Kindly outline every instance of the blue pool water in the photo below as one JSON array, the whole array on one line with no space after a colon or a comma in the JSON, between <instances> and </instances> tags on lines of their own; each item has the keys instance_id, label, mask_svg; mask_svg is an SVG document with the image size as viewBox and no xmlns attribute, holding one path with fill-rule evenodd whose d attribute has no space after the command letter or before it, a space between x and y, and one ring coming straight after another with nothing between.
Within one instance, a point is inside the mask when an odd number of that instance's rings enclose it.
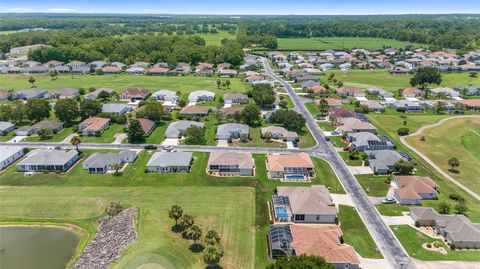
<instances>
[{"instance_id":1,"label":"blue pool water","mask_svg":"<svg viewBox=\"0 0 480 269\"><path fill-rule=\"evenodd\" d=\"M285 180L290 181L305 181L308 179L303 175L285 175Z\"/></svg>"},{"instance_id":2,"label":"blue pool water","mask_svg":"<svg viewBox=\"0 0 480 269\"><path fill-rule=\"evenodd\" d=\"M276 207L275 210L275 214L276 218L281 219L286 219L288 218L288 214L286 208L282 207Z\"/></svg>"}]
</instances>

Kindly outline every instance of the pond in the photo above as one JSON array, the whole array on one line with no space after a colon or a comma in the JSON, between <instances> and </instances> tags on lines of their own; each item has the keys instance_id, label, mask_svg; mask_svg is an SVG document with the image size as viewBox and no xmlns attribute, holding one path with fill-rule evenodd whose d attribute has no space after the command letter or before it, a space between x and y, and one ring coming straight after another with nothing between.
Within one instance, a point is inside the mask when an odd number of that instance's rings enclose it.
<instances>
[{"instance_id":1,"label":"pond","mask_svg":"<svg viewBox=\"0 0 480 269\"><path fill-rule=\"evenodd\" d=\"M21 226L0 226L0 268L5 269L29 269L33 268L40 269L64 269L66 265L74 254L77 246L81 238L78 234L65 228L59 227Z\"/></svg>"}]
</instances>

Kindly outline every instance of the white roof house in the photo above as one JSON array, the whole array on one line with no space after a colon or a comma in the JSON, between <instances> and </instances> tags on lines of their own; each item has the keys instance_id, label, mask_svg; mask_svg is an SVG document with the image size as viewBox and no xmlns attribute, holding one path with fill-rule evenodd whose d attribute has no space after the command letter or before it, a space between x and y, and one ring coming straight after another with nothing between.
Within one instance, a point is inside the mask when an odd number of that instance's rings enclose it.
<instances>
[{"instance_id":1,"label":"white roof house","mask_svg":"<svg viewBox=\"0 0 480 269\"><path fill-rule=\"evenodd\" d=\"M178 100L179 97L176 92L169 90L159 90L154 93L153 93L151 97L157 100L171 101L175 101Z\"/></svg>"},{"instance_id":2,"label":"white roof house","mask_svg":"<svg viewBox=\"0 0 480 269\"><path fill-rule=\"evenodd\" d=\"M162 173L170 173L189 172L191 166L192 160L192 152L155 152L150 159L146 165L149 172Z\"/></svg>"},{"instance_id":3,"label":"white roof house","mask_svg":"<svg viewBox=\"0 0 480 269\"><path fill-rule=\"evenodd\" d=\"M217 135L216 135L218 139L226 139L233 138L248 137L249 133L249 126L245 124L232 123L228 123L226 124L222 124L218 126L217 131Z\"/></svg>"},{"instance_id":4,"label":"white roof house","mask_svg":"<svg viewBox=\"0 0 480 269\"><path fill-rule=\"evenodd\" d=\"M215 98L215 93L208 91L202 90L198 90L200 91L195 91L189 94L191 95L188 96L188 100L189 102L208 101L213 101Z\"/></svg>"},{"instance_id":5,"label":"white roof house","mask_svg":"<svg viewBox=\"0 0 480 269\"><path fill-rule=\"evenodd\" d=\"M51 171L66 171L70 167L78 160L79 156L78 151L74 150L67 151L57 150L37 149L27 154L27 157L21 161L17 165L17 170L21 172L28 172Z\"/></svg>"},{"instance_id":6,"label":"white roof house","mask_svg":"<svg viewBox=\"0 0 480 269\"><path fill-rule=\"evenodd\" d=\"M193 121L189 121L185 120L186 121L177 121L170 123L170 124L167 128L165 135L166 135L166 138L178 138L182 135L183 131L189 127L194 126L195 126L203 128L205 123Z\"/></svg>"},{"instance_id":7,"label":"white roof house","mask_svg":"<svg viewBox=\"0 0 480 269\"><path fill-rule=\"evenodd\" d=\"M102 112L105 113L112 113L118 115L122 115L131 111L132 109L132 107L128 105L124 104L108 103L107 104L103 104L102 108Z\"/></svg>"},{"instance_id":8,"label":"white roof house","mask_svg":"<svg viewBox=\"0 0 480 269\"><path fill-rule=\"evenodd\" d=\"M24 149L23 147L15 146L0 146L0 170L2 170L17 160L24 155Z\"/></svg>"},{"instance_id":9,"label":"white roof house","mask_svg":"<svg viewBox=\"0 0 480 269\"><path fill-rule=\"evenodd\" d=\"M4 121L0 121L0 133L7 133L13 130L14 128L15 130L15 125L9 122Z\"/></svg>"}]
</instances>

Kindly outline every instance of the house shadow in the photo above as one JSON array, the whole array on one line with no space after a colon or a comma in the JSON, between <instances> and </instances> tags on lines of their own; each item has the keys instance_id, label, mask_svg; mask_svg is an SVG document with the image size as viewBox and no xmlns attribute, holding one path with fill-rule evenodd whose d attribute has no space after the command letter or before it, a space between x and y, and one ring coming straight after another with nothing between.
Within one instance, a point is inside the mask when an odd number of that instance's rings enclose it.
<instances>
[{"instance_id":1,"label":"house shadow","mask_svg":"<svg viewBox=\"0 0 480 269\"><path fill-rule=\"evenodd\" d=\"M171 231L175 233L178 233L183 232L183 228L179 225L174 225L171 227Z\"/></svg>"},{"instance_id":2,"label":"house shadow","mask_svg":"<svg viewBox=\"0 0 480 269\"><path fill-rule=\"evenodd\" d=\"M461 172L459 170L455 169L448 169L449 172L453 174L458 174Z\"/></svg>"},{"instance_id":3,"label":"house shadow","mask_svg":"<svg viewBox=\"0 0 480 269\"><path fill-rule=\"evenodd\" d=\"M197 243L192 244L189 248L190 250L191 251L195 253L199 253L203 251L205 247L201 244Z\"/></svg>"},{"instance_id":4,"label":"house shadow","mask_svg":"<svg viewBox=\"0 0 480 269\"><path fill-rule=\"evenodd\" d=\"M213 264L215 265L208 265L204 268L209 269L223 269L223 268L222 266L218 264Z\"/></svg>"}]
</instances>

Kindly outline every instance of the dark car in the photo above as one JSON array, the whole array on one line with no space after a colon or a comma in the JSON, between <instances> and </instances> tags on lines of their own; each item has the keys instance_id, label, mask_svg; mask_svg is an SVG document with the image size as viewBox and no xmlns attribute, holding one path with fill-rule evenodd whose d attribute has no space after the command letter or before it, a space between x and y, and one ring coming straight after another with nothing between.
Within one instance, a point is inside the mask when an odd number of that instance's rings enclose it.
<instances>
[{"instance_id":1,"label":"dark car","mask_svg":"<svg viewBox=\"0 0 480 269\"><path fill-rule=\"evenodd\" d=\"M153 145L145 145L144 149L149 150L156 150L157 148L157 146Z\"/></svg>"}]
</instances>

